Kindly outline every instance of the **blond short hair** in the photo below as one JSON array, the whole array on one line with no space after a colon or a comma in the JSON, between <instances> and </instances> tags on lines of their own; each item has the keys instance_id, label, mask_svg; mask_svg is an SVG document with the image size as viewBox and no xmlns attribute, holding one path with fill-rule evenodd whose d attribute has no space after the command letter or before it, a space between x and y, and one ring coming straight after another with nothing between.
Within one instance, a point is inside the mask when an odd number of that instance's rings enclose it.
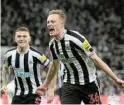
<instances>
[{"instance_id":1,"label":"blond short hair","mask_svg":"<svg viewBox=\"0 0 124 105\"><path fill-rule=\"evenodd\" d=\"M29 33L30 35L30 32L28 28L26 27L20 27L16 29L15 32L15 33L19 31L25 31Z\"/></svg>"},{"instance_id":2,"label":"blond short hair","mask_svg":"<svg viewBox=\"0 0 124 105\"><path fill-rule=\"evenodd\" d=\"M66 20L66 16L63 10L57 9L55 10L51 10L49 13L49 15L54 14L58 14L64 21L65 24Z\"/></svg>"}]
</instances>

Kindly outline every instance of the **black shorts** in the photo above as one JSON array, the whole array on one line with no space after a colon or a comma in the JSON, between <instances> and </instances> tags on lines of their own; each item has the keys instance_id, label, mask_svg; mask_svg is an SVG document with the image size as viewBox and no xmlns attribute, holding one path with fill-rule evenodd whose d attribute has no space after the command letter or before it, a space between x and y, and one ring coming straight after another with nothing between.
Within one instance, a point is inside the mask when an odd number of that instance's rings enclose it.
<instances>
[{"instance_id":1,"label":"black shorts","mask_svg":"<svg viewBox=\"0 0 124 105\"><path fill-rule=\"evenodd\" d=\"M29 95L24 95L14 96L12 100L12 103L10 104L35 104L36 98L40 98L41 100L41 97L36 94L27 94ZM40 101L39 102L40 104ZM37 105L38 105L38 104L37 103Z\"/></svg>"},{"instance_id":2,"label":"black shorts","mask_svg":"<svg viewBox=\"0 0 124 105\"><path fill-rule=\"evenodd\" d=\"M99 92L99 88L97 84L95 82L91 82L93 83L89 83L84 85L76 85L67 83L63 83L63 86L61 88L61 94L60 98L61 100L61 104L81 104L82 100L84 104L101 104L100 96Z\"/></svg>"},{"instance_id":3,"label":"black shorts","mask_svg":"<svg viewBox=\"0 0 124 105\"><path fill-rule=\"evenodd\" d=\"M55 95L61 96L61 88L59 88L55 90Z\"/></svg>"}]
</instances>

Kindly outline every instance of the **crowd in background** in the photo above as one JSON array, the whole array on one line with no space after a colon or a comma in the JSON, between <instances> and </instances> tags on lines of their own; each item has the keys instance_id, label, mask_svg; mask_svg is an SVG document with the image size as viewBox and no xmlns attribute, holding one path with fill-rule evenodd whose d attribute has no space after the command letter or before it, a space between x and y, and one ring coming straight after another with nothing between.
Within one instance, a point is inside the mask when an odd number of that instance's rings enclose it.
<instances>
[{"instance_id":1,"label":"crowd in background","mask_svg":"<svg viewBox=\"0 0 124 105\"><path fill-rule=\"evenodd\" d=\"M66 27L70 29L73 29L78 31L82 34L88 39L92 46L94 46L99 53L98 53L107 64L114 70L124 70L124 0L70 0L18 0L12 0L14 1L7 0L3 0L1 6L2 4L1 25L1 45L4 46L14 46L13 37L14 30L18 27L23 26L27 26L30 30L32 39L31 44L32 45L38 47L39 47L39 49L47 48L50 38L47 32L46 24L46 20L48 13L51 9L55 9L59 8L64 10L67 16L67 22ZM107 92L109 88L105 88L111 86L109 80L105 75L101 75L103 81L101 81L102 89L102 94L107 94ZM123 92L117 89L119 88L113 87L113 91L114 91L118 94ZM46 52L48 51L42 50Z\"/></svg>"}]
</instances>

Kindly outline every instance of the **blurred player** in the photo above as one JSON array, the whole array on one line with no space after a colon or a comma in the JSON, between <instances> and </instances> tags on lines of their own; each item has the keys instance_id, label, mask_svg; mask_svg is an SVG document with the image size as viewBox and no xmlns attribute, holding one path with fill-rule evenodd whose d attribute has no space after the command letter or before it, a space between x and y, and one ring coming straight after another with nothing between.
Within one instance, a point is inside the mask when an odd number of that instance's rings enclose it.
<instances>
[{"instance_id":1,"label":"blurred player","mask_svg":"<svg viewBox=\"0 0 124 105\"><path fill-rule=\"evenodd\" d=\"M6 52L5 57L5 59L2 72L2 92L6 92L6 88L7 82L6 75L9 71L10 75L12 74L15 76L14 81L15 88L14 91L14 96L12 100L12 104L35 104L35 100L37 100L37 103L40 103L40 96L35 93L38 86L42 83L41 80L40 69L40 65L45 65L43 66L48 67L50 62L49 59L47 59L45 55L39 52L30 46L29 44L31 40L30 34L29 30L25 27L19 27L15 32L15 42L17 43L17 47L10 50ZM12 87L8 87L9 89ZM12 69L9 69L10 68Z\"/></svg>"}]
</instances>

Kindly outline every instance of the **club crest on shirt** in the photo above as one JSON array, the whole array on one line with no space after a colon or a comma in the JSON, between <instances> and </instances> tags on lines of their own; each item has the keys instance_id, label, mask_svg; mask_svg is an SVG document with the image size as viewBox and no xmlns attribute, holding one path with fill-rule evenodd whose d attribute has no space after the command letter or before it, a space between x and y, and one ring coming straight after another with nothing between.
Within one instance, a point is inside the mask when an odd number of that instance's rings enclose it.
<instances>
[{"instance_id":1,"label":"club crest on shirt","mask_svg":"<svg viewBox=\"0 0 124 105\"><path fill-rule=\"evenodd\" d=\"M82 47L87 50L88 50L92 47L91 46L87 40L86 40L82 43Z\"/></svg>"}]
</instances>

